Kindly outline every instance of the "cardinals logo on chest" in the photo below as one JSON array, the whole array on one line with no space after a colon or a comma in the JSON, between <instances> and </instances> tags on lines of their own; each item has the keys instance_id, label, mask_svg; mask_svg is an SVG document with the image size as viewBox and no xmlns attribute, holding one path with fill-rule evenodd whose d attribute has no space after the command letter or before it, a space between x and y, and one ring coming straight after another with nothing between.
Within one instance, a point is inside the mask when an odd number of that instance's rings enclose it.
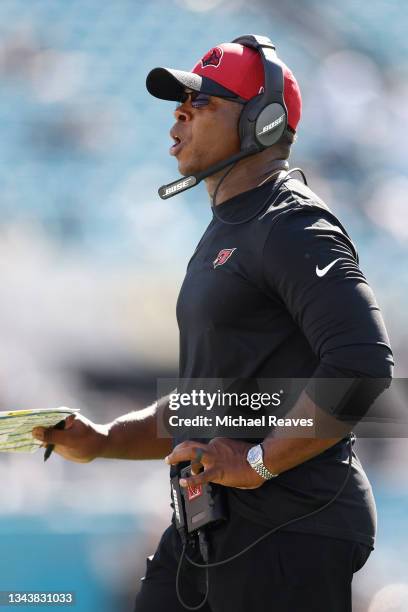
<instances>
[{"instance_id":1,"label":"cardinals logo on chest","mask_svg":"<svg viewBox=\"0 0 408 612\"><path fill-rule=\"evenodd\" d=\"M219 252L217 256L213 262L213 265L214 269L219 266L223 265L231 256L236 249L237 248L232 248L228 249L223 249Z\"/></svg>"}]
</instances>

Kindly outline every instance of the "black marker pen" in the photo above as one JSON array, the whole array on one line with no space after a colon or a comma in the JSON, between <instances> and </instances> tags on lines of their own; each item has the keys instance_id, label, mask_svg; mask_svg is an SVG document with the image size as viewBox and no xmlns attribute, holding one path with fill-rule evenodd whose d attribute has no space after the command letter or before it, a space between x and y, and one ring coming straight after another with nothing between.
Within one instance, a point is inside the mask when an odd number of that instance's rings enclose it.
<instances>
[{"instance_id":1,"label":"black marker pen","mask_svg":"<svg viewBox=\"0 0 408 612\"><path fill-rule=\"evenodd\" d=\"M55 444L48 444L45 450L44 455L44 463L49 458L51 454L54 449ZM58 429L63 430L65 427L65 418L52 427L54 428L52 429Z\"/></svg>"}]
</instances>

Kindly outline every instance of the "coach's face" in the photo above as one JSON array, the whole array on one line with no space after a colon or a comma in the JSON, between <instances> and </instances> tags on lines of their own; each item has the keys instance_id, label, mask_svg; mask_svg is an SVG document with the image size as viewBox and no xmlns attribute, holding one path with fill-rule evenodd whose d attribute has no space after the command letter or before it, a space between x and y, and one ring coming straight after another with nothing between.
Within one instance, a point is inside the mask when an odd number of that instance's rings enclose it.
<instances>
[{"instance_id":1,"label":"coach's face","mask_svg":"<svg viewBox=\"0 0 408 612\"><path fill-rule=\"evenodd\" d=\"M240 143L238 131L238 120L243 106L235 102L212 96L208 97L205 104L196 108L190 93L187 100L178 106L174 113L176 122L169 133L174 141L169 153L177 158L179 172L183 175L195 174L224 159L240 151Z\"/></svg>"}]
</instances>

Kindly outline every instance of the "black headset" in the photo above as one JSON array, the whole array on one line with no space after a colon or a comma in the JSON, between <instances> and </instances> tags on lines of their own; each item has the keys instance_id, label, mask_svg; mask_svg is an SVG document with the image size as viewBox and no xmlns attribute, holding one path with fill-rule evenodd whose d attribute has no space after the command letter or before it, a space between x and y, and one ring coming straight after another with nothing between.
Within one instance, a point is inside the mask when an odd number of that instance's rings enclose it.
<instances>
[{"instance_id":1,"label":"black headset","mask_svg":"<svg viewBox=\"0 0 408 612\"><path fill-rule=\"evenodd\" d=\"M266 36L250 35L244 35L231 41L253 49L261 55L264 73L264 90L246 103L241 114L239 124L239 132L242 151L260 151L275 144L284 133L287 127L287 110L284 100L284 77L283 70L280 64L276 62L277 57L275 45Z\"/></svg>"},{"instance_id":2,"label":"black headset","mask_svg":"<svg viewBox=\"0 0 408 612\"><path fill-rule=\"evenodd\" d=\"M239 132L241 147L240 152L214 165L199 173L178 179L159 188L158 193L162 199L166 199L193 187L205 178L246 157L271 146L279 140L287 128L287 111L284 99L284 78L282 66L276 61L277 56L274 44L266 36L250 35L244 35L231 41L256 50L260 55L262 60L264 72L264 91L246 102L241 113L239 123Z\"/></svg>"}]
</instances>

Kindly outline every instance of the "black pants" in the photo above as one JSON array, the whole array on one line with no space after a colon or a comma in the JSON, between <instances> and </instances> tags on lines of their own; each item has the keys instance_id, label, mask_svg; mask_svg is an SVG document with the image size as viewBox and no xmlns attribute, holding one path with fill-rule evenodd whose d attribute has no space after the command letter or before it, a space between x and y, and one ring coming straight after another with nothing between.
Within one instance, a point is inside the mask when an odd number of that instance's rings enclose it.
<instances>
[{"instance_id":1,"label":"black pants","mask_svg":"<svg viewBox=\"0 0 408 612\"><path fill-rule=\"evenodd\" d=\"M351 585L353 574L363 566L371 551L369 547L350 541L316 535L281 531L269 536L237 559L225 565L209 570L209 596L202 612L312 612L352 612ZM137 596L134 612L182 612L186 609L177 600L175 585L177 567L181 552L180 537L172 524L163 534L155 555L147 560L147 567L140 591ZM210 562L223 559L241 550L268 530L236 515L226 523L210 530L208 536L210 544ZM183 600L190 606L198 605L205 594L205 570L194 567L185 560L181 572L180 589ZM203 563L199 553L190 547L189 554L194 560Z\"/></svg>"}]
</instances>

